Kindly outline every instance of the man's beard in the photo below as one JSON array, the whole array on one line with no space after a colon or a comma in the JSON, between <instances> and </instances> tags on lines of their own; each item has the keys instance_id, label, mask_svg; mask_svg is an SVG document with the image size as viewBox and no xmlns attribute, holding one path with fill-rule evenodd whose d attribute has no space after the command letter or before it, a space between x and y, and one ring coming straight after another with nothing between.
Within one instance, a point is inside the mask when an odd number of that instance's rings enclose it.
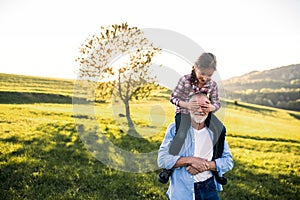
<instances>
[{"instance_id":1,"label":"man's beard","mask_svg":"<svg viewBox=\"0 0 300 200\"><path fill-rule=\"evenodd\" d=\"M206 120L207 116L208 115L202 116L200 116L192 114L191 115L192 120L193 120L197 123L199 124L204 122Z\"/></svg>"}]
</instances>

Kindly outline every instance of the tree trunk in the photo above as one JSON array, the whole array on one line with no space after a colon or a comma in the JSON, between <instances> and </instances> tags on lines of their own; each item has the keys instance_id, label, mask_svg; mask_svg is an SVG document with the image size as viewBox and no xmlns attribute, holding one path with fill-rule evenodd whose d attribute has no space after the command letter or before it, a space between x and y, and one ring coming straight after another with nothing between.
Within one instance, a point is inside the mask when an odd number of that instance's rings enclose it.
<instances>
[{"instance_id":1,"label":"tree trunk","mask_svg":"<svg viewBox=\"0 0 300 200\"><path fill-rule=\"evenodd\" d=\"M130 111L129 102L124 102L126 111L126 116L128 123L129 130L134 130L134 124L132 120L130 115Z\"/></svg>"}]
</instances>

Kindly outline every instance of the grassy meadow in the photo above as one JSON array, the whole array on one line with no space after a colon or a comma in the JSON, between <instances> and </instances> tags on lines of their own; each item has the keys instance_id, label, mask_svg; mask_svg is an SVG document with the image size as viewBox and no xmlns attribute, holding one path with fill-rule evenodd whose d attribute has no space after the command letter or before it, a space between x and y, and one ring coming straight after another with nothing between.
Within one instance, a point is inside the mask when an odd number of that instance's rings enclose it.
<instances>
[{"instance_id":1,"label":"grassy meadow","mask_svg":"<svg viewBox=\"0 0 300 200\"><path fill-rule=\"evenodd\" d=\"M57 79L52 79L0 74L0 199L131 199L165 199L166 186L157 181L159 169L143 173L136 173L120 171L96 159L85 144L77 131L78 123L89 131L88 120L95 120L99 125L98 130L116 146L135 154L157 151L162 140L168 124L173 121L174 109L165 96L157 94L155 98L131 103L132 118L135 123L137 132L141 137L132 137L127 131L125 118L119 117L119 113L124 113L122 105L100 104L95 104L93 117L84 115L79 118L74 113L72 102L72 81ZM225 117L224 122L227 129L227 140L230 146L235 163L233 170L227 173L228 183L220 193L221 199L255 199L300 199L300 127L299 123L300 113L239 102L237 105L229 101L224 101L225 109Z\"/></svg>"}]
</instances>

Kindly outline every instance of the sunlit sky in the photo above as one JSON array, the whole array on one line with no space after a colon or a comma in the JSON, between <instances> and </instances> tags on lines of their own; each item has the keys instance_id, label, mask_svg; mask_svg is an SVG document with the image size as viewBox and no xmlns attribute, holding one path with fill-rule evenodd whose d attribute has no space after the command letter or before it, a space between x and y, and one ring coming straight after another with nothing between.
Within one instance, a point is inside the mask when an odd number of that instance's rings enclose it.
<instances>
[{"instance_id":1,"label":"sunlit sky","mask_svg":"<svg viewBox=\"0 0 300 200\"><path fill-rule=\"evenodd\" d=\"M72 0L0 0L0 73L6 73L65 78L77 78L75 73L78 68L75 59L78 55L79 46L87 36L99 30L100 27L126 22L131 26L135 26L139 28L157 28L171 30L182 34L198 43L204 50L215 54L218 62L217 70L221 78L225 79L255 70L261 71L287 65L300 63L300 0L246 0L242 1L226 0L215 1L211 0L192 0L188 1L176 0L153 0L149 1L111 0L102 1L84 0L80 1ZM178 68L181 62L173 62L170 67Z\"/></svg>"}]
</instances>

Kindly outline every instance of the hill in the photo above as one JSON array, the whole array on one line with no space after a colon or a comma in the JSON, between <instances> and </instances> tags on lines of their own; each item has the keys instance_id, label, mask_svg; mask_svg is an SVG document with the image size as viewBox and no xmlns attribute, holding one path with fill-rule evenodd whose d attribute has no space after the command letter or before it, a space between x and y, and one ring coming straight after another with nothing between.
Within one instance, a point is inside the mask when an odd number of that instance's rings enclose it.
<instances>
[{"instance_id":1,"label":"hill","mask_svg":"<svg viewBox=\"0 0 300 200\"><path fill-rule=\"evenodd\" d=\"M0 103L71 103L74 85L74 81L72 80L55 78L41 77L20 75L12 74L8 74L0 73Z\"/></svg>"},{"instance_id":2,"label":"hill","mask_svg":"<svg viewBox=\"0 0 300 200\"><path fill-rule=\"evenodd\" d=\"M124 124L126 120L117 114L125 110L116 104L112 106L107 104L95 104L94 112L90 113L87 109L81 109L82 115L74 115L74 106L70 103L58 104L60 100L67 99L72 92L73 88L72 81L56 79L1 74L1 97L5 103L0 103L0 147L0 199L134 199L164 199L167 186L159 183L156 179L160 169L156 170L156 162L153 163L155 168L147 173L130 173L119 170L106 163L117 158L118 166L134 165L114 149L103 146L105 137L115 146L134 156L150 153L157 151L163 139L168 124L174 121L174 108L165 96L169 95L170 90L158 95L153 99L140 102L134 102L131 106L133 118L138 132L142 137L133 137L126 130ZM269 107L243 103L236 104L232 101L221 102L226 110L225 122L227 131L226 139L230 146L235 164L233 170L226 174L228 183L220 194L221 199L247 199L251 200L270 199L299 199L300 155L299 156L300 145L299 124L300 112L290 111ZM95 153L104 153L104 159L96 159ZM79 127L86 131L84 135L78 131ZM95 118L99 123L99 127L94 126ZM141 167L150 164L141 162ZM46 101L51 99L53 104Z\"/></svg>"},{"instance_id":3,"label":"hill","mask_svg":"<svg viewBox=\"0 0 300 200\"><path fill-rule=\"evenodd\" d=\"M226 92L226 99L268 106L299 111L300 109L300 65L289 65L291 66L282 67L261 72L257 71L251 72L242 76L236 77L223 81L222 83ZM72 103L72 98L74 86L74 80L30 76L0 73L0 103ZM164 91L154 91L152 98L161 98L159 97L169 98L170 90L165 89ZM164 83L164 86L170 87L171 83L168 78L165 80L160 76L161 83ZM175 74L171 77L169 76L172 80L179 75Z\"/></svg>"},{"instance_id":4,"label":"hill","mask_svg":"<svg viewBox=\"0 0 300 200\"><path fill-rule=\"evenodd\" d=\"M75 80L64 79L32 76L23 75L9 74L0 73L0 103L5 104L43 103L72 103L72 99L74 90L74 86ZM160 88L162 89L152 91L150 98L154 99L159 98L169 98L170 91L165 88ZM167 84L171 84L171 82L167 82Z\"/></svg>"},{"instance_id":5,"label":"hill","mask_svg":"<svg viewBox=\"0 0 300 200\"><path fill-rule=\"evenodd\" d=\"M74 84L74 80L65 79L53 78L46 77L28 76L24 75L10 74L0 73L0 91L20 92L35 93L58 94L63 95L72 96Z\"/></svg>"},{"instance_id":6,"label":"hill","mask_svg":"<svg viewBox=\"0 0 300 200\"><path fill-rule=\"evenodd\" d=\"M241 76L236 77L226 80L222 82L225 89L226 93L228 99L237 100L245 102L250 103L269 106L286 109L295 110L300 111L300 64L295 64L281 67L269 70L261 71L254 71Z\"/></svg>"}]
</instances>

